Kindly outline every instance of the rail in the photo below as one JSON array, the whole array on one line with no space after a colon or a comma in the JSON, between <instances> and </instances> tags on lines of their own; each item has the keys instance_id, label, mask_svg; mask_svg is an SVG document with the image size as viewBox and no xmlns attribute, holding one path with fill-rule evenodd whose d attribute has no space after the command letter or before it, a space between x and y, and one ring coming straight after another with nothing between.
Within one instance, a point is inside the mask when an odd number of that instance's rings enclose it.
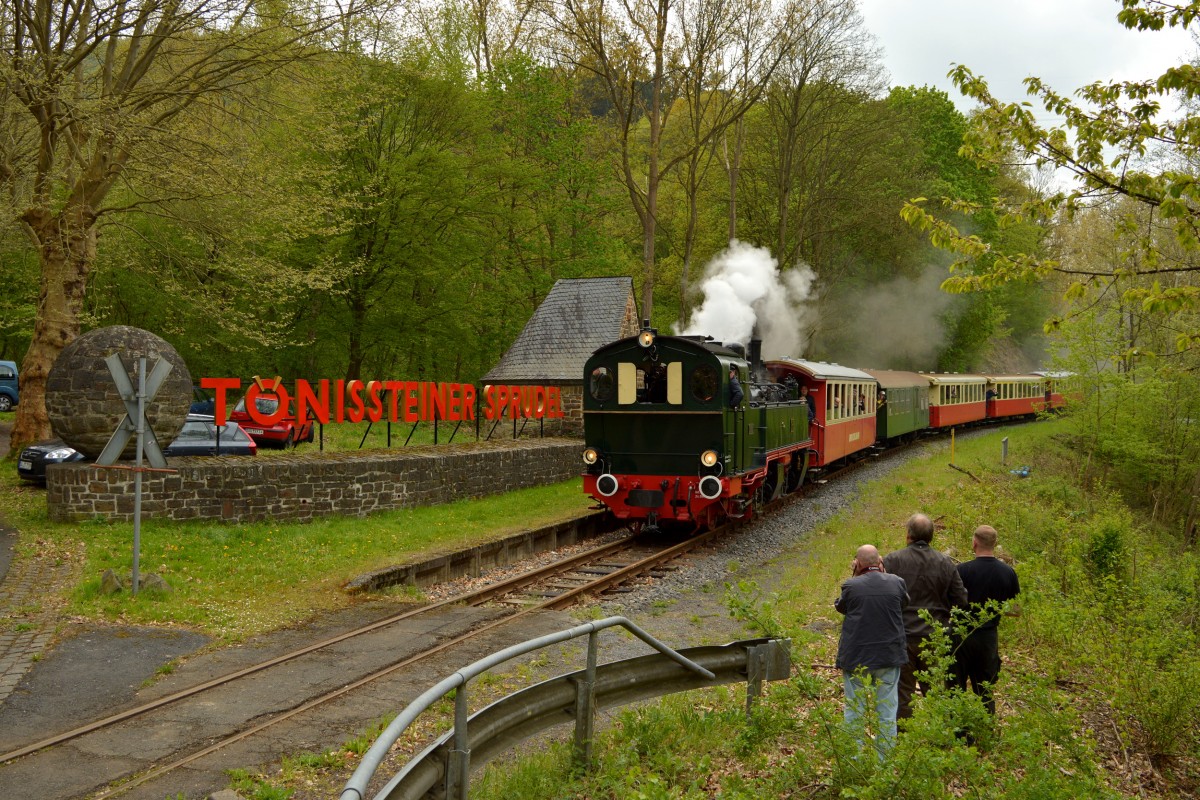
<instances>
[{"instance_id":1,"label":"rail","mask_svg":"<svg viewBox=\"0 0 1200 800\"><path fill-rule=\"evenodd\" d=\"M747 705L761 690L762 681L786 679L790 673L789 640L757 639L716 646L691 648L681 652L671 649L624 617L612 617L523 642L492 654L447 677L412 701L375 741L343 789L339 800L365 800L369 785L392 746L418 716L455 689L455 727L413 759L375 795L375 800L406 800L433 796L466 800L472 759L479 765L537 732L575 719L575 758L584 765L590 764L595 711L680 691L747 680ZM466 684L471 679L515 657L586 635L588 636L587 667L509 695L468 717ZM597 666L599 631L620 625L659 653Z\"/></svg>"}]
</instances>

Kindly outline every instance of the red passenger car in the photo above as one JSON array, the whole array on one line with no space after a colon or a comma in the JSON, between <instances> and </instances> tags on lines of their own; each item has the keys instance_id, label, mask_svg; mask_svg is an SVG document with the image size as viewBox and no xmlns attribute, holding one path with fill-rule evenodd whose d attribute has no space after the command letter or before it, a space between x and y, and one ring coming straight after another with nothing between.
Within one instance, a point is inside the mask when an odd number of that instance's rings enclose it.
<instances>
[{"instance_id":1,"label":"red passenger car","mask_svg":"<svg viewBox=\"0 0 1200 800\"><path fill-rule=\"evenodd\" d=\"M1046 380L1039 375L1030 374L1026 375L987 376L987 418L992 419L1025 416L1030 416L1046 409L1050 403L1046 388Z\"/></svg>"},{"instance_id":2,"label":"red passenger car","mask_svg":"<svg viewBox=\"0 0 1200 800\"><path fill-rule=\"evenodd\" d=\"M929 397L930 429L944 428L982 420L987 417L986 398L987 378L981 375L975 375L948 373L922 373L930 382Z\"/></svg>"},{"instance_id":3,"label":"red passenger car","mask_svg":"<svg viewBox=\"0 0 1200 800\"><path fill-rule=\"evenodd\" d=\"M1065 396L1068 391L1067 387L1074 373L1057 371L1035 371L1033 374L1042 378L1045 382L1044 391L1044 398L1049 411L1063 408L1065 404ZM1077 395L1072 394L1073 399L1078 399Z\"/></svg>"},{"instance_id":4,"label":"red passenger car","mask_svg":"<svg viewBox=\"0 0 1200 800\"><path fill-rule=\"evenodd\" d=\"M776 382L784 383L789 376L807 388L814 399L816 415L810 432L814 443L814 456L809 462L811 467L821 467L871 447L876 439L877 384L872 376L862 371L833 364L792 359L766 361L766 369Z\"/></svg>"}]
</instances>

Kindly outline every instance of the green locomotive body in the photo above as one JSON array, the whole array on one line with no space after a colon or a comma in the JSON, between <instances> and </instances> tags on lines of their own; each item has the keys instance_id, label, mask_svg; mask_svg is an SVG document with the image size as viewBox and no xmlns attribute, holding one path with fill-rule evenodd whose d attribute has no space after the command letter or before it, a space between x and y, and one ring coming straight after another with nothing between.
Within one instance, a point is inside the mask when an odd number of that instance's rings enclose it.
<instances>
[{"instance_id":1,"label":"green locomotive body","mask_svg":"<svg viewBox=\"0 0 1200 800\"><path fill-rule=\"evenodd\" d=\"M809 437L808 409L794 387L771 383L751 373L753 365L739 350L699 337L660 336L648 328L638 336L620 340L598 350L586 363L583 408L587 471L583 478L585 491L611 509L616 516L639 527L668 525L694 529L711 525L723 517L741 518L753 512L755 500L768 499L801 483ZM735 370L744 395L736 405L731 405L730 369Z\"/></svg>"}]
</instances>

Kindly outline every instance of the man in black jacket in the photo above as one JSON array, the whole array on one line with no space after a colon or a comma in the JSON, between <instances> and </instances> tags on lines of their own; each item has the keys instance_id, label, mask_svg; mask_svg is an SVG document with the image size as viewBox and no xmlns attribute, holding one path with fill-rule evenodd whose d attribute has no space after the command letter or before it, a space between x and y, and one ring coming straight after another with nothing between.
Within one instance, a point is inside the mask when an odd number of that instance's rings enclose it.
<instances>
[{"instance_id":1,"label":"man in black jacket","mask_svg":"<svg viewBox=\"0 0 1200 800\"><path fill-rule=\"evenodd\" d=\"M858 550L852 565L853 577L844 582L834 609L845 615L839 642L836 666L843 671L845 698L844 718L848 726L856 727L864 714L870 693L867 686L873 687L878 722L876 746L880 758L886 756L893 746L896 734L897 692L900 669L907 659L904 613L908 598L904 579L885 573L877 548L864 544Z\"/></svg>"},{"instance_id":2,"label":"man in black jacket","mask_svg":"<svg viewBox=\"0 0 1200 800\"><path fill-rule=\"evenodd\" d=\"M927 668L920 651L933 629L919 615L920 610L927 609L934 621L944 626L949 625L951 608L967 606L967 594L953 560L930 547L933 533L933 522L925 514L913 514L906 523L908 547L891 553L884 558L884 565L888 573L902 577L907 584L910 602L905 611L905 620L908 660L901 671L899 689L899 718L908 718L912 715L911 701L918 684L915 673ZM923 682L919 687L923 695L928 688Z\"/></svg>"}]
</instances>

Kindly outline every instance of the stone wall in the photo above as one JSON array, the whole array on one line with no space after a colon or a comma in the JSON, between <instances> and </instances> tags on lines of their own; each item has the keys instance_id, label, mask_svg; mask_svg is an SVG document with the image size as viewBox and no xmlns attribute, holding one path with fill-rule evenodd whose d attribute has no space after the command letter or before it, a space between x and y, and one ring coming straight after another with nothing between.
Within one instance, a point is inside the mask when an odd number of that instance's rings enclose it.
<instances>
[{"instance_id":1,"label":"stone wall","mask_svg":"<svg viewBox=\"0 0 1200 800\"><path fill-rule=\"evenodd\" d=\"M174 473L143 473L143 518L204 519L241 522L269 519L301 521L329 515L363 515L384 510L441 503L562 481L582 474L581 443L576 440L549 439L485 442L357 452L324 453L301 450L275 456L170 459ZM115 521L132 521L134 501L134 474L126 469L104 469L78 463L47 467L47 501L51 521L72 521L97 518Z\"/></svg>"}]
</instances>

